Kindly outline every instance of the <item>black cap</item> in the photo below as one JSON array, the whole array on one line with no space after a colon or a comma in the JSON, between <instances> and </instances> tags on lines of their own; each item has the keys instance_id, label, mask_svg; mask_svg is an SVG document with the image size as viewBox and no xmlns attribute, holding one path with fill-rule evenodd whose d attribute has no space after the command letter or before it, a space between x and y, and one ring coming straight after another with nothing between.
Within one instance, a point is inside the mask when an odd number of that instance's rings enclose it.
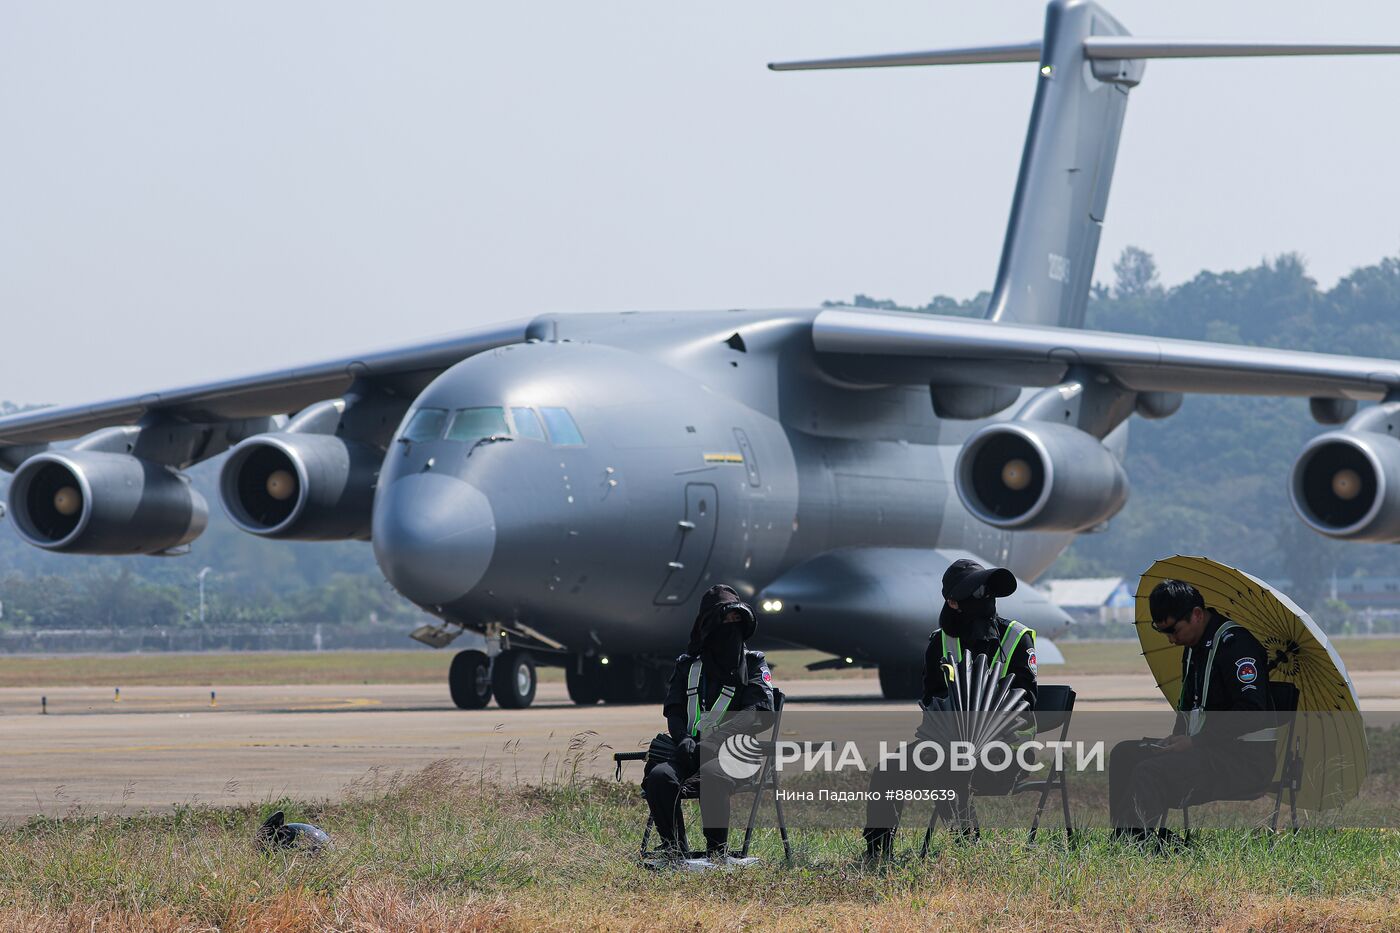
<instances>
[{"instance_id":1,"label":"black cap","mask_svg":"<svg viewBox=\"0 0 1400 933\"><path fill-rule=\"evenodd\" d=\"M945 598L955 600L993 598L999 598L1011 595L1017 588L1016 578L1009 570L1002 568L986 569L978 562L968 559L959 559L951 564L942 577L942 593Z\"/></svg>"}]
</instances>

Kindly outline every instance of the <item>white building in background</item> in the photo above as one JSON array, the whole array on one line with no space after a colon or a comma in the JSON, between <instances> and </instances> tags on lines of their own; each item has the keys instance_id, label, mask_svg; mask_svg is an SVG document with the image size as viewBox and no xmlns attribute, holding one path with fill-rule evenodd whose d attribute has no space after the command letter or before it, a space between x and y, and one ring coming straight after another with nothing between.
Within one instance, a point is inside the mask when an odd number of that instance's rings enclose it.
<instances>
[{"instance_id":1,"label":"white building in background","mask_svg":"<svg viewBox=\"0 0 1400 933\"><path fill-rule=\"evenodd\" d=\"M1041 581L1037 585L1051 601L1077 621L1087 622L1120 623L1131 626L1134 618L1134 592L1129 580L1121 577L1070 578Z\"/></svg>"}]
</instances>

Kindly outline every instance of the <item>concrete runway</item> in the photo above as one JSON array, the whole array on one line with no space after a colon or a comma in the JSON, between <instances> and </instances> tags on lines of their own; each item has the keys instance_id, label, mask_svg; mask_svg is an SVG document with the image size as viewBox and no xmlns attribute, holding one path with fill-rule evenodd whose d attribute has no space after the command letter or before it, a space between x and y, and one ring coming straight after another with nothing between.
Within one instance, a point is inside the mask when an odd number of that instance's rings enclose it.
<instances>
[{"instance_id":1,"label":"concrete runway","mask_svg":"<svg viewBox=\"0 0 1400 933\"><path fill-rule=\"evenodd\" d=\"M657 706L573 706L558 683L542 685L534 707L521 711L459 711L449 705L445 685L252 686L219 688L216 707L210 708L207 687L132 687L117 705L110 690L101 688L0 688L0 822L10 823L34 816L166 808L182 804L229 804L289 797L304 799L336 798L353 784L417 771L434 762L452 758L471 776L485 771L510 781L536 782L559 775L571 753L589 773L612 773L611 751L634 749L665 726ZM783 685L794 707L804 709L908 709L908 704L884 702L873 679L787 681ZM1141 675L1069 676L1078 693L1078 709L1166 709L1152 682ZM1354 674L1363 710L1400 710L1400 671ZM39 715L39 695L47 695L49 715ZM582 747L570 750L570 741L582 732Z\"/></svg>"}]
</instances>

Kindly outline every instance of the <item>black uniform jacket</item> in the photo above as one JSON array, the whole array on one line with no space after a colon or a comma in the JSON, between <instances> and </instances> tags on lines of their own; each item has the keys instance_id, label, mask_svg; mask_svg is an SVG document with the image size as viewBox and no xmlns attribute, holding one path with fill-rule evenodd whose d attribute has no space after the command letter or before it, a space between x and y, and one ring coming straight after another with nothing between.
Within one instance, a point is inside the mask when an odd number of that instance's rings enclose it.
<instances>
[{"instance_id":1,"label":"black uniform jacket","mask_svg":"<svg viewBox=\"0 0 1400 933\"><path fill-rule=\"evenodd\" d=\"M745 650L747 680L736 692L729 708L730 713L746 710L774 711L774 702L771 672L762 651ZM678 742L690 734L692 723L687 722L687 692L688 674L692 662L704 664L699 658L689 653L683 653L678 658L669 682L663 710L670 735ZM710 710L725 685L716 677L709 676L702 670L700 685L701 710Z\"/></svg>"},{"instance_id":2,"label":"black uniform jacket","mask_svg":"<svg viewBox=\"0 0 1400 933\"><path fill-rule=\"evenodd\" d=\"M963 654L985 654L990 662L996 658L1001 639L1011 622L998 616L967 621L965 632L959 639ZM1018 642L1012 653L1008 672L1012 677L1012 686L1026 690L1030 710L1035 710L1037 694L1036 668L1033 659L1033 636L1028 632ZM927 706L934 697L947 697L948 685L942 669L942 628L933 630L925 654L923 680L923 703Z\"/></svg>"},{"instance_id":3,"label":"black uniform jacket","mask_svg":"<svg viewBox=\"0 0 1400 933\"><path fill-rule=\"evenodd\" d=\"M1183 687L1179 709L1185 711L1198 707L1209 676L1209 687L1205 710L1263 713L1272 709L1268 686L1267 653L1256 637L1242 627L1236 626L1224 634L1217 650L1213 669L1207 671L1207 661L1218 632L1228 619L1211 609L1211 616L1197 645L1184 649L1182 655ZM1198 737L1207 741L1231 740L1261 727L1260 717L1208 717ZM1185 722L1178 724L1177 732L1185 732Z\"/></svg>"}]
</instances>

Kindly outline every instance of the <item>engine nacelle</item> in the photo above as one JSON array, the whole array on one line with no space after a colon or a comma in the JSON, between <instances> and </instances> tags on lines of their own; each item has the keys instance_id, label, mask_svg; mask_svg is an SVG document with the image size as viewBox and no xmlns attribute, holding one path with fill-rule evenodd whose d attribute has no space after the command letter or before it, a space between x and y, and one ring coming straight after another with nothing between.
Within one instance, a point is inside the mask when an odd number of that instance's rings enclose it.
<instances>
[{"instance_id":1,"label":"engine nacelle","mask_svg":"<svg viewBox=\"0 0 1400 933\"><path fill-rule=\"evenodd\" d=\"M1293 466L1290 478L1290 496L1296 512L1314 530L1334 538L1382 542L1400 542L1400 439L1379 432L1341 430L1324 433L1307 444Z\"/></svg>"},{"instance_id":2,"label":"engine nacelle","mask_svg":"<svg viewBox=\"0 0 1400 933\"><path fill-rule=\"evenodd\" d=\"M384 453L375 447L329 435L290 433L259 434L235 446L221 469L220 492L222 503L230 519L242 530L265 537L306 540L369 539L375 486Z\"/></svg>"},{"instance_id":3,"label":"engine nacelle","mask_svg":"<svg viewBox=\"0 0 1400 933\"><path fill-rule=\"evenodd\" d=\"M964 505L975 517L992 526L1007 529L1054 531L1078 531L1098 525L1115 515L1127 501L1128 481L1119 461L1092 435L1064 424L1029 421L1009 421L986 426L967 440L959 454L955 469L955 487Z\"/></svg>"},{"instance_id":4,"label":"engine nacelle","mask_svg":"<svg viewBox=\"0 0 1400 933\"><path fill-rule=\"evenodd\" d=\"M207 503L182 474L166 466L129 455L88 450L40 453L26 460L14 473L9 493L10 508L18 533L29 543L48 550L99 555L154 554L187 544L205 531L208 514Z\"/></svg>"}]
</instances>

